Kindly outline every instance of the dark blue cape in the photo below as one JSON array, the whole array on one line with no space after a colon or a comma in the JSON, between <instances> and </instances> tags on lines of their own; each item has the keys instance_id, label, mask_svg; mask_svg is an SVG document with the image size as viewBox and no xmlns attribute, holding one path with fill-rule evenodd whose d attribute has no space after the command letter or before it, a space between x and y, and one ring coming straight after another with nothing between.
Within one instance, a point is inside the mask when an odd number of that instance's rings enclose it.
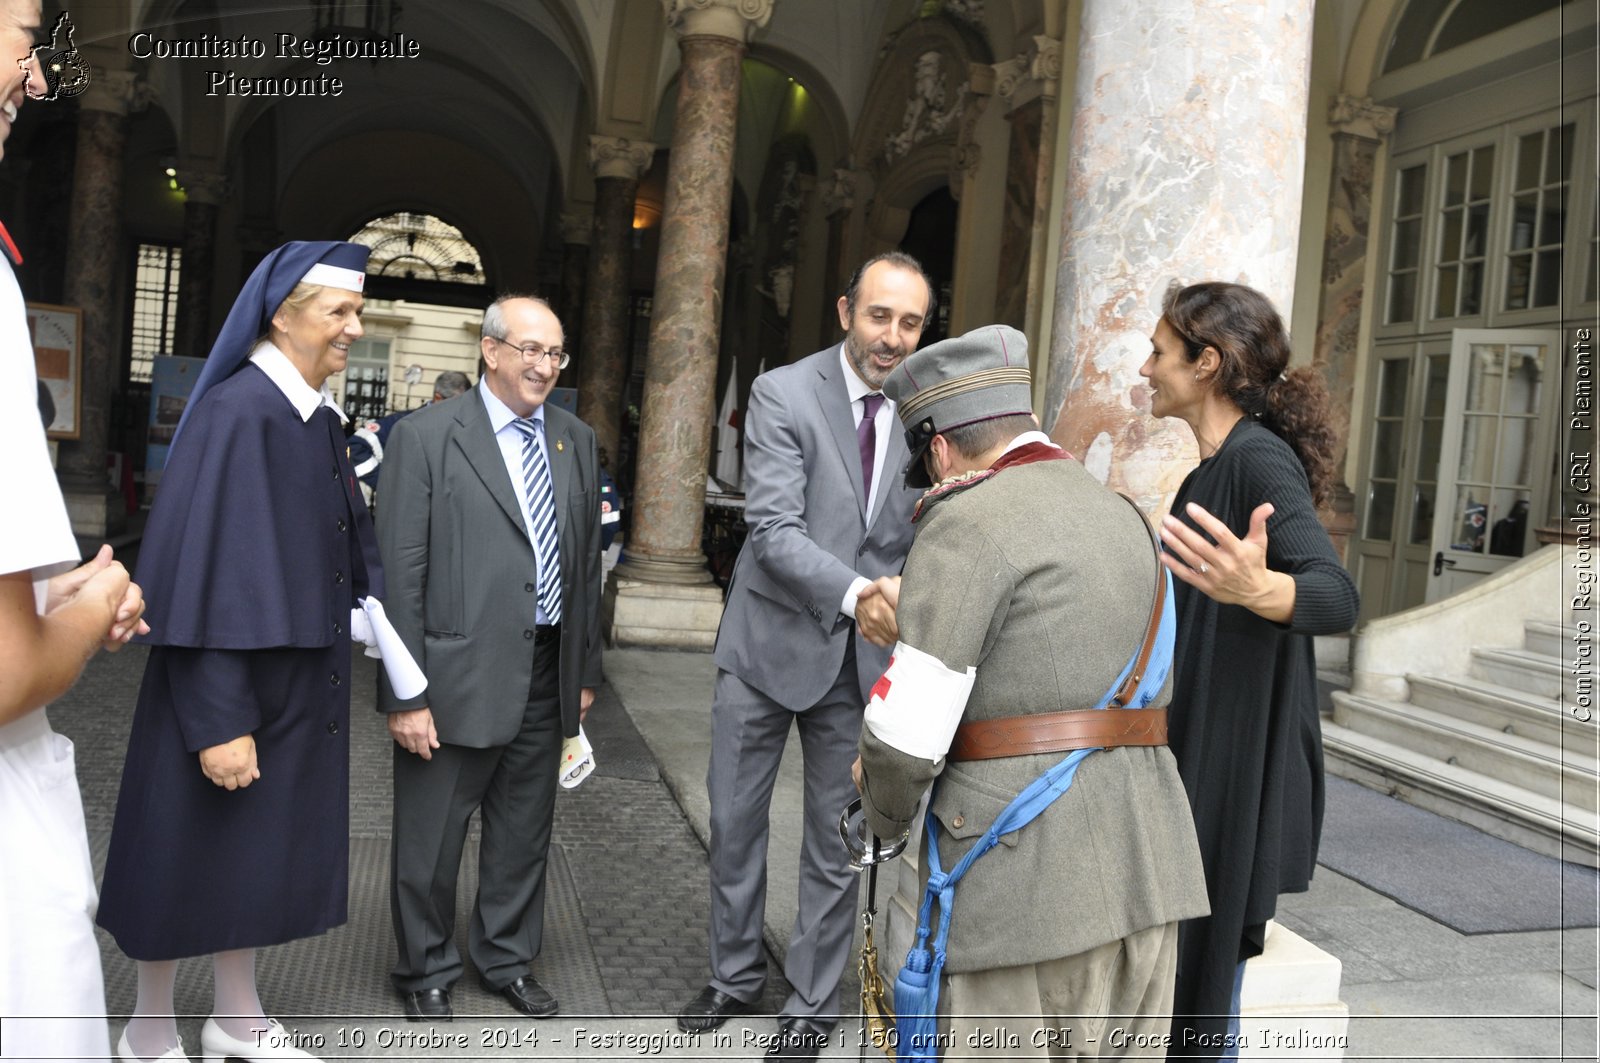
<instances>
[{"instance_id":1,"label":"dark blue cape","mask_svg":"<svg viewBox=\"0 0 1600 1063\"><path fill-rule=\"evenodd\" d=\"M184 438L172 447L141 546L137 579L144 592L151 633L140 640L155 645L218 649L308 648L330 646L349 621L352 595L382 595L382 579L367 509L358 492L336 416L320 409L308 424L262 371L248 363L191 405Z\"/></svg>"}]
</instances>

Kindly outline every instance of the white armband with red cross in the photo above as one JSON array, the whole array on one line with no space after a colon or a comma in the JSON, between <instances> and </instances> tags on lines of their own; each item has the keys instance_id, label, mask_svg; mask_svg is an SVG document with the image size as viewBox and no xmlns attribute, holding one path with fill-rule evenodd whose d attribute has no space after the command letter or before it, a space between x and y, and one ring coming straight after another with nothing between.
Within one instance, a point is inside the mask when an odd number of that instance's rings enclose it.
<instances>
[{"instance_id":1,"label":"white armband with red cross","mask_svg":"<svg viewBox=\"0 0 1600 1063\"><path fill-rule=\"evenodd\" d=\"M864 724L880 741L911 756L936 762L946 755L963 714L975 679L975 668L968 667L964 673L950 670L939 659L902 642L897 642L884 675L875 684L865 711Z\"/></svg>"}]
</instances>

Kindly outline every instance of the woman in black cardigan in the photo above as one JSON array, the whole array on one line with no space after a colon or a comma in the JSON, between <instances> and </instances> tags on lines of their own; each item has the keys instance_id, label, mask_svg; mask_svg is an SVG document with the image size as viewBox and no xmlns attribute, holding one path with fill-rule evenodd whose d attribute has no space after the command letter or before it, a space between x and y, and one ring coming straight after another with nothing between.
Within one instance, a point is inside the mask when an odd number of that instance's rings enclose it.
<instances>
[{"instance_id":1,"label":"woman in black cardigan","mask_svg":"<svg viewBox=\"0 0 1600 1063\"><path fill-rule=\"evenodd\" d=\"M1265 922L1274 916L1277 894L1306 890L1315 864L1323 810L1323 768L1312 636L1346 631L1356 621L1358 595L1315 512L1333 481L1334 443L1327 393L1319 371L1308 367L1285 373L1291 350L1281 319L1264 295L1244 286L1215 282L1169 290L1142 375L1150 381L1152 415L1179 418L1192 427L1201 461L1184 481L1162 526L1166 563L1177 582L1178 636L1169 740L1190 797L1205 867L1212 914L1181 927L1171 1052L1190 1058L1234 1059L1239 1046L1238 995L1245 960L1262 952Z\"/></svg>"}]
</instances>

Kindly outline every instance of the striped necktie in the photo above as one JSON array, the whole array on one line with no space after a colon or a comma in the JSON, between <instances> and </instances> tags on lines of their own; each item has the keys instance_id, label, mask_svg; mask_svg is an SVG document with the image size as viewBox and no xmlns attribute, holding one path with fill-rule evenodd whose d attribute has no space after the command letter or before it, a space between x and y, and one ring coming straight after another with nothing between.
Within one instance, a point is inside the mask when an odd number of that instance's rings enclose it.
<instances>
[{"instance_id":1,"label":"striped necktie","mask_svg":"<svg viewBox=\"0 0 1600 1063\"><path fill-rule=\"evenodd\" d=\"M519 418L512 421L522 437L522 468L532 537L537 561L538 601L549 623L559 623L562 615L561 587L556 513L551 474L544 450L536 437L539 427L532 419Z\"/></svg>"}]
</instances>

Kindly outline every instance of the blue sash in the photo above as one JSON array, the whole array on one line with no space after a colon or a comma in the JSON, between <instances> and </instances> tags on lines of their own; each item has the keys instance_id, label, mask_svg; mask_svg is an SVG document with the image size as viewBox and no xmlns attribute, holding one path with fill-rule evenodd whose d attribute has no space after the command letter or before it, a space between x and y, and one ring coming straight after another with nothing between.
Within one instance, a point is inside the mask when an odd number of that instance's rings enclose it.
<instances>
[{"instance_id":1,"label":"blue sash","mask_svg":"<svg viewBox=\"0 0 1600 1063\"><path fill-rule=\"evenodd\" d=\"M938 851L936 819L930 812L925 816L926 842L924 853L929 872L919 912L916 940L895 980L894 991L898 1059L904 1063L931 1063L939 1058L937 1011L940 980L945 962L956 885L978 858L998 844L999 838L1028 824L1068 790L1082 761L1097 749L1076 749L1030 784L1004 809L988 830L948 873L943 871ZM1156 639L1143 678L1126 708L1144 708L1162 690L1172 664L1176 622L1170 573L1163 572L1165 595ZM1095 708L1106 709L1136 664L1142 645ZM929 947L932 906L936 898L940 908L938 931Z\"/></svg>"}]
</instances>

